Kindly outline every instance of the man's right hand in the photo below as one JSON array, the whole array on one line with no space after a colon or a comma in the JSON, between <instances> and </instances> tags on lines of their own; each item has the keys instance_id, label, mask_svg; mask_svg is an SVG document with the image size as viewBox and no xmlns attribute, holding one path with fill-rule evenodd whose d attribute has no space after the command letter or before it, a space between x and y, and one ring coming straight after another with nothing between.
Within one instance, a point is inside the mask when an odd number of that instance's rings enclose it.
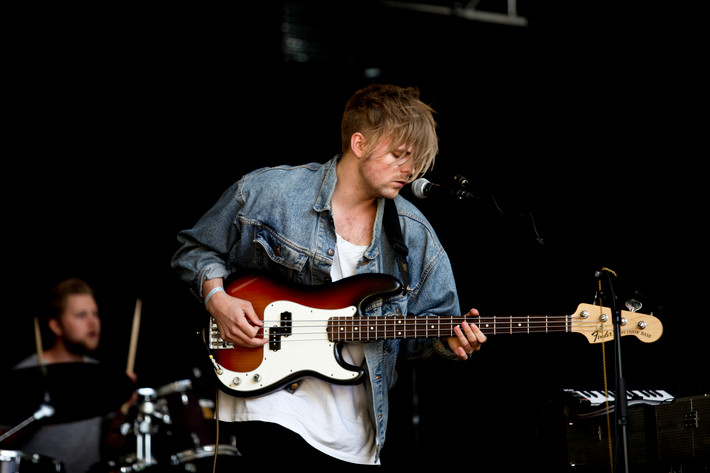
<instances>
[{"instance_id":1,"label":"man's right hand","mask_svg":"<svg viewBox=\"0 0 710 473\"><path fill-rule=\"evenodd\" d=\"M237 346L247 348L255 348L265 344L269 341L261 335L260 331L263 323L259 318L249 301L233 297L222 291L218 291L212 295L206 305L206 309L215 319L222 339ZM215 287L222 285L222 280L213 279L204 282L203 293L208 294Z\"/></svg>"}]
</instances>

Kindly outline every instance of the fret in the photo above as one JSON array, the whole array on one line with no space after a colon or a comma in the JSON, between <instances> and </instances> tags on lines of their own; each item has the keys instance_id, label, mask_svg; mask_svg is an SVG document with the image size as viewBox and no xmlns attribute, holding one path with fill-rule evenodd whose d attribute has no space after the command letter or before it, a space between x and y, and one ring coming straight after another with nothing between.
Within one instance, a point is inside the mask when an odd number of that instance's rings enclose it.
<instances>
[{"instance_id":1,"label":"fret","mask_svg":"<svg viewBox=\"0 0 710 473\"><path fill-rule=\"evenodd\" d=\"M482 332L486 333L490 333L492 331L489 329L493 328L493 332L495 335L495 328L494 326L492 327L491 323L487 321L487 318L479 316L479 320L477 324L477 325Z\"/></svg>"},{"instance_id":2,"label":"fret","mask_svg":"<svg viewBox=\"0 0 710 473\"><path fill-rule=\"evenodd\" d=\"M342 340L348 340L352 339L353 333L354 332L353 325L354 321L350 321L345 318L341 317L339 321L338 328L338 332Z\"/></svg>"},{"instance_id":3,"label":"fret","mask_svg":"<svg viewBox=\"0 0 710 473\"><path fill-rule=\"evenodd\" d=\"M414 322L416 327L415 332L415 338L426 338L427 330L427 322L425 317L416 317Z\"/></svg>"},{"instance_id":4,"label":"fret","mask_svg":"<svg viewBox=\"0 0 710 473\"><path fill-rule=\"evenodd\" d=\"M526 318L520 317L515 318L511 317L510 320L511 327L510 328L510 334L519 333L529 333L529 321L526 325Z\"/></svg>"},{"instance_id":5,"label":"fret","mask_svg":"<svg viewBox=\"0 0 710 473\"><path fill-rule=\"evenodd\" d=\"M395 316L394 318L395 332L396 338L405 338L406 336L406 327L404 323L404 316Z\"/></svg>"},{"instance_id":6,"label":"fret","mask_svg":"<svg viewBox=\"0 0 710 473\"><path fill-rule=\"evenodd\" d=\"M363 340L362 329L362 319L358 317L359 318L353 318L352 325L352 330L351 339L355 341L361 341Z\"/></svg>"}]
</instances>

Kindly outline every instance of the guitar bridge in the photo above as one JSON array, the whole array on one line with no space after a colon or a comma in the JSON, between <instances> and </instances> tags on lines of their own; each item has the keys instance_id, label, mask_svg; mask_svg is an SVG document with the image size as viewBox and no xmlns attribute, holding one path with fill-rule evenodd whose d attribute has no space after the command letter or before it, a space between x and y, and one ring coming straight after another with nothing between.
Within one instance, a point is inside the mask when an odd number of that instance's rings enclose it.
<instances>
[{"instance_id":1,"label":"guitar bridge","mask_svg":"<svg viewBox=\"0 0 710 473\"><path fill-rule=\"evenodd\" d=\"M214 317L210 317L210 323L208 329L208 347L211 349L231 349L235 347L232 343L224 341L222 338L215 320Z\"/></svg>"}]
</instances>

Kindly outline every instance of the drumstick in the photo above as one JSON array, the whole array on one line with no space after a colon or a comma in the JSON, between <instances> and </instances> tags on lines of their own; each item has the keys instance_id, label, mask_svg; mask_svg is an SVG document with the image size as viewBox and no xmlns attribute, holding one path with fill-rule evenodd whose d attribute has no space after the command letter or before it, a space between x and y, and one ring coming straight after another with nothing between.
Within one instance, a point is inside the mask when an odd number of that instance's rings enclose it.
<instances>
[{"instance_id":1,"label":"drumstick","mask_svg":"<svg viewBox=\"0 0 710 473\"><path fill-rule=\"evenodd\" d=\"M135 359L137 344L140 322L141 313L141 309L142 303L139 297L136 302L132 328L126 372L133 375L134 371Z\"/></svg>"},{"instance_id":2,"label":"drumstick","mask_svg":"<svg viewBox=\"0 0 710 473\"><path fill-rule=\"evenodd\" d=\"M41 337L41 333L39 324L39 320L37 316L34 316L34 330L35 342L37 354L38 365L43 367L44 363L43 354L43 349Z\"/></svg>"}]
</instances>

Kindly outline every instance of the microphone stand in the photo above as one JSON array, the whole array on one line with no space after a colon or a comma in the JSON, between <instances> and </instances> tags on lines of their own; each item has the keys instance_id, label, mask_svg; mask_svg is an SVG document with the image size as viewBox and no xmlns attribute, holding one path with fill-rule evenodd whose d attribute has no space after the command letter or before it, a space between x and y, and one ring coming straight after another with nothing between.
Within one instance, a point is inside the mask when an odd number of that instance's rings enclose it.
<instances>
[{"instance_id":1,"label":"microphone stand","mask_svg":"<svg viewBox=\"0 0 710 473\"><path fill-rule=\"evenodd\" d=\"M609 291L609 306L612 312L612 317L614 336L616 383L616 403L615 407L616 419L616 444L615 471L629 472L628 416L628 401L626 391L626 384L622 367L621 342L621 325L626 323L621 318L621 310L617 305L610 274L615 274L606 267L596 272L595 276L599 279L599 298L604 304L604 278ZM606 278L601 277L606 274Z\"/></svg>"}]
</instances>

